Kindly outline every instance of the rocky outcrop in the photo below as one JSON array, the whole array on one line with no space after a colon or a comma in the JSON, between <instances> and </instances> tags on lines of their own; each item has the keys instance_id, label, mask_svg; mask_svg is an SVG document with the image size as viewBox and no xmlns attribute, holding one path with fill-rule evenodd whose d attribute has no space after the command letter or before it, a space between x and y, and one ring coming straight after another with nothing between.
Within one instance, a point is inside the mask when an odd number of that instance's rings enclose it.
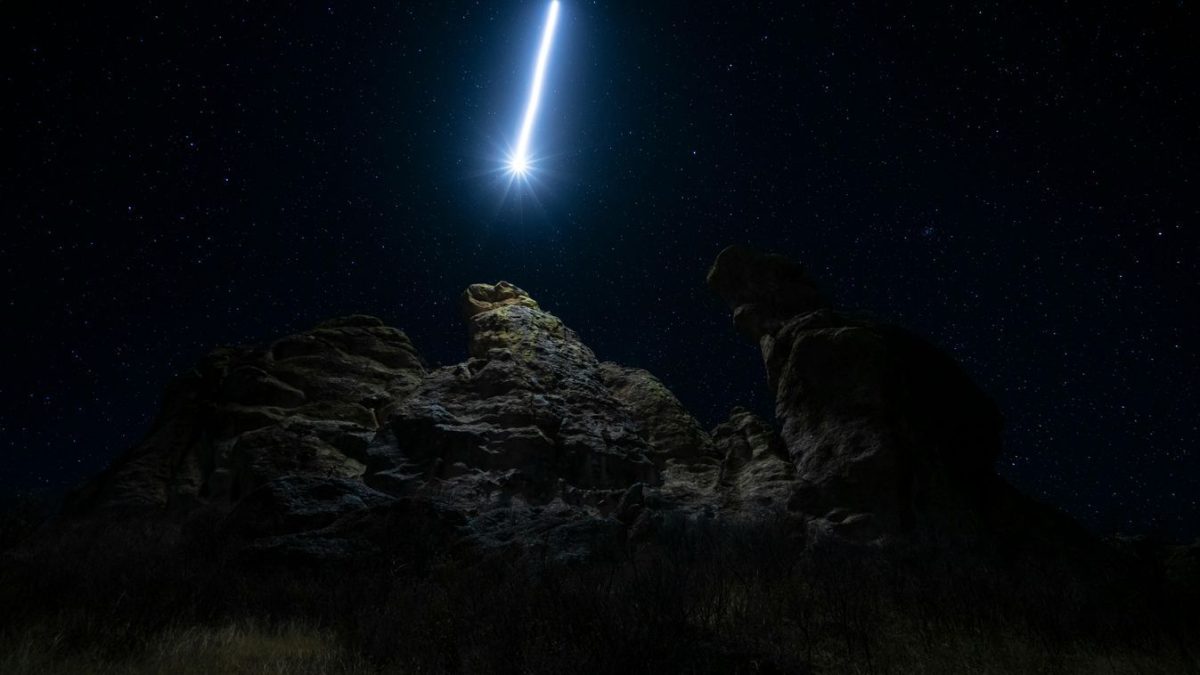
<instances>
[{"instance_id":1,"label":"rocky outcrop","mask_svg":"<svg viewBox=\"0 0 1200 675\"><path fill-rule=\"evenodd\" d=\"M663 384L646 371L598 361L577 335L517 286L504 282L469 286L460 302L468 330L468 360L428 371L404 333L362 315L338 319L263 346L217 350L173 385L152 434L72 499L71 513L93 515L142 513L190 519L200 513L216 514L228 542L252 553L343 557L373 551L397 534L379 526L401 512L448 529L444 537L479 547L549 547L557 558L585 555L649 529L665 510L684 518L714 513L723 503L732 514L742 505L783 507L788 502L775 470L761 469L770 426L739 413L715 442ZM771 445L773 462L783 461L776 445ZM756 490L758 474L770 489Z\"/></svg>"},{"instance_id":2,"label":"rocky outcrop","mask_svg":"<svg viewBox=\"0 0 1200 675\"><path fill-rule=\"evenodd\" d=\"M423 487L433 478L440 491L465 479L473 484L482 476L505 492L536 501L552 500L566 489L623 489L634 482L658 483L657 469L648 457L651 449L629 409L606 388L596 356L556 316L544 311L521 289L503 282L496 285L474 284L464 293L463 306L470 333L468 361L431 372L408 398L391 409L387 431L368 449L369 464L389 488L406 492Z\"/></svg>"},{"instance_id":3,"label":"rocky outcrop","mask_svg":"<svg viewBox=\"0 0 1200 675\"><path fill-rule=\"evenodd\" d=\"M757 416L741 408L734 408L729 420L717 427L713 432L714 445L718 455L723 458L720 470L719 483L727 489L726 498L731 503L747 506L756 504L768 508L787 503L793 496L796 486L796 470L779 435L771 425Z\"/></svg>"},{"instance_id":4,"label":"rocky outcrop","mask_svg":"<svg viewBox=\"0 0 1200 675\"><path fill-rule=\"evenodd\" d=\"M662 382L644 370L599 361L574 331L512 283L473 284L460 297L469 357L462 363L428 369L404 333L367 316L345 317L262 346L219 349L172 385L152 433L73 499L70 512L93 518L115 513L218 522L226 543L244 553L331 559L365 555L405 540L416 550L415 531L456 549L537 551L560 561L581 558L641 541L666 524L781 516L802 532L830 534L840 541L878 543L923 533L976 536L996 529L997 523L1046 520L991 472L1000 442L1000 415L992 404L947 355L900 328L839 313L824 299L802 268L780 257L733 247L721 253L708 276L709 286L729 304L738 330L758 342L776 404L774 423L741 409L707 433Z\"/></svg>"},{"instance_id":5,"label":"rocky outcrop","mask_svg":"<svg viewBox=\"0 0 1200 675\"><path fill-rule=\"evenodd\" d=\"M274 480L297 477L358 480L364 472L363 454L379 428L379 414L395 401L407 398L425 377L425 369L407 336L372 317L354 316L325 322L312 330L257 347L219 349L170 385L159 417L147 438L71 499L67 510L76 512L177 510L186 512L202 504L232 504Z\"/></svg>"},{"instance_id":6,"label":"rocky outcrop","mask_svg":"<svg viewBox=\"0 0 1200 675\"><path fill-rule=\"evenodd\" d=\"M600 380L616 399L626 406L632 415L637 432L649 444L648 455L660 465L671 460L687 461L713 455L715 449L709 436L678 400L660 381L647 371L604 362L599 369Z\"/></svg>"},{"instance_id":7,"label":"rocky outcrop","mask_svg":"<svg viewBox=\"0 0 1200 675\"><path fill-rule=\"evenodd\" d=\"M947 354L898 327L843 315L833 310L801 267L782 258L735 247L722 251L708 274L708 285L730 305L737 328L760 344L769 383L775 394L779 430L800 481L794 506L871 537L923 528L967 530L981 526L989 506L979 501L992 492L993 463L1000 449L1001 417L996 407Z\"/></svg>"}]
</instances>

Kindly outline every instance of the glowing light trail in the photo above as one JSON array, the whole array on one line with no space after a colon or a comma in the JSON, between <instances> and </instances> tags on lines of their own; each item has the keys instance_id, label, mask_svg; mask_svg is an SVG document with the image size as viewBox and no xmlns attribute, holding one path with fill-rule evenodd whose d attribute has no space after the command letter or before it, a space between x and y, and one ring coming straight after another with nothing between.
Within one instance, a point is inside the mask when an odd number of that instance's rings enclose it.
<instances>
[{"instance_id":1,"label":"glowing light trail","mask_svg":"<svg viewBox=\"0 0 1200 675\"><path fill-rule=\"evenodd\" d=\"M536 62L530 95L515 149L509 160L509 170L513 175L522 176L529 170L528 147L535 117L540 101L546 67L559 13L559 0L552 0L543 32Z\"/></svg>"}]
</instances>

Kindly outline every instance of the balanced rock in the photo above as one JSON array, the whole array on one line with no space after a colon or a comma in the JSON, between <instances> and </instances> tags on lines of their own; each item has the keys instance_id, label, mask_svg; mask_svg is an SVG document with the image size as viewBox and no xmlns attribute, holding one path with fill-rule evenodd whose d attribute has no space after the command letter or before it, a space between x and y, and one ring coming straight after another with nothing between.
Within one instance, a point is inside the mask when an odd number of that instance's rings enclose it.
<instances>
[{"instance_id":1,"label":"balanced rock","mask_svg":"<svg viewBox=\"0 0 1200 675\"><path fill-rule=\"evenodd\" d=\"M721 252L707 276L710 287L729 304L739 329L759 343L776 404L775 411L781 435L800 482L794 507L862 531L867 537L912 530L920 526L959 529L978 526L987 505L980 502L991 490L994 461L1001 447L1001 417L996 407L949 356L917 337L897 327L842 315L831 308L801 267L780 257L734 247Z\"/></svg>"}]
</instances>

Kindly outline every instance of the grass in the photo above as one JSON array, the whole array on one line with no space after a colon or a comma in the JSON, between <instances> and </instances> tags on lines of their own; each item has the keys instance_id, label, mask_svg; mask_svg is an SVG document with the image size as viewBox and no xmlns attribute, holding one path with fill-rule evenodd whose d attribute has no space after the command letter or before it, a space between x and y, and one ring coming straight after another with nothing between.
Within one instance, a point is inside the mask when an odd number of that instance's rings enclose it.
<instances>
[{"instance_id":1,"label":"grass","mask_svg":"<svg viewBox=\"0 0 1200 675\"><path fill-rule=\"evenodd\" d=\"M181 675L209 675L213 673L306 675L371 673L377 671L368 662L340 646L333 632L290 622L270 626L246 619L214 626L202 625L179 626L161 631L136 648L114 657L110 645L100 642L81 648L63 649L59 621L70 625L75 619L58 617L13 636L0 655L0 673L94 673L98 675L119 675L139 673L173 673ZM113 627L93 628L98 633L110 637L115 633Z\"/></svg>"},{"instance_id":2,"label":"grass","mask_svg":"<svg viewBox=\"0 0 1200 675\"><path fill-rule=\"evenodd\" d=\"M621 673L1200 673L1199 634L1195 598L1166 594L1124 578L1095 583L1073 569L956 551L890 551L813 549L782 522L748 526L679 528L616 557L578 566L547 565L535 555L496 554L465 562L432 548L408 545L353 566L323 568L250 566L221 554L221 546L177 544L172 529L136 523L102 533L68 530L0 566L0 673Z\"/></svg>"}]
</instances>

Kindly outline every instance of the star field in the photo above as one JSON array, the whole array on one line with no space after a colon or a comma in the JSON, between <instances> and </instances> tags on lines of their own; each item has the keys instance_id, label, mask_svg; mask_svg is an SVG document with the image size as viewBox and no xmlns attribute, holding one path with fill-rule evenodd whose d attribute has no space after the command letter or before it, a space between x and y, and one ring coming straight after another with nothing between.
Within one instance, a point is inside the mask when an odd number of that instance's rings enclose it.
<instances>
[{"instance_id":1,"label":"star field","mask_svg":"<svg viewBox=\"0 0 1200 675\"><path fill-rule=\"evenodd\" d=\"M521 286L576 330L601 358L650 369L711 429L737 404L771 412L757 348L735 335L727 311L703 286L707 265L729 243L745 243L802 260L839 305L896 320L952 352L998 401L1007 419L1006 449L998 468L1012 483L1103 532L1150 532L1183 539L1200 535L1197 318L1200 314L1200 134L1193 2L1009 4L977 1L929 8L917 3L605 3L564 0L534 144L540 167L529 189L504 191L494 169L519 122L544 2L324 3L275 11L258 3L132 3L81 8L16 1L4 12L0 116L4 375L0 380L0 486L7 490L64 489L98 470L148 429L166 382L216 345L267 340L338 314L367 312L405 330L432 365L466 358L456 296L468 283L506 279Z\"/></svg>"}]
</instances>

